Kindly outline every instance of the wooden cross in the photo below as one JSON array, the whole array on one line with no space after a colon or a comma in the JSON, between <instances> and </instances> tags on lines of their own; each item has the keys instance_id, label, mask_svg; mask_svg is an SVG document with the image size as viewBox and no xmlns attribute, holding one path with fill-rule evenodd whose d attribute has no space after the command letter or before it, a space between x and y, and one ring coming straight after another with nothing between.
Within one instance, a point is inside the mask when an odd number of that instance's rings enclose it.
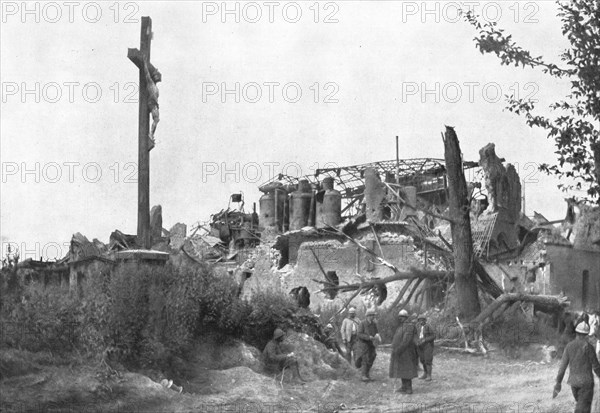
<instances>
[{"instance_id":1,"label":"wooden cross","mask_svg":"<svg viewBox=\"0 0 600 413\"><path fill-rule=\"evenodd\" d=\"M146 67L151 74L157 72L156 68L150 63L150 54L152 34L152 21L150 17L142 17L140 44L140 49L128 49L128 58L139 68L139 116L138 139L138 207L137 236L138 244L143 248L147 249L151 248L150 229L149 175L149 151L153 148L153 143L149 137L149 97L146 71Z\"/></svg>"}]
</instances>

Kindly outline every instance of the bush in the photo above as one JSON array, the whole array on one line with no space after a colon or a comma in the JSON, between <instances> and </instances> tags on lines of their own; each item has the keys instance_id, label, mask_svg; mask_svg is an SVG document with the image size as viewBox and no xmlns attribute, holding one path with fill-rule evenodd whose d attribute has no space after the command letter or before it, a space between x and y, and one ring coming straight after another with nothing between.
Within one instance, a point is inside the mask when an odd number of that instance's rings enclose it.
<instances>
[{"instance_id":1,"label":"bush","mask_svg":"<svg viewBox=\"0 0 600 413\"><path fill-rule=\"evenodd\" d=\"M296 302L288 295L272 289L268 289L263 291L255 292L251 298L246 303L249 312L247 316L243 330L243 334L241 338L248 343L260 349L264 348L267 342L272 339L274 330L279 327L285 330L290 329L298 331L303 331L302 318L298 314L299 309Z\"/></svg>"},{"instance_id":2,"label":"bush","mask_svg":"<svg viewBox=\"0 0 600 413\"><path fill-rule=\"evenodd\" d=\"M258 292L247 300L239 298L239 286L231 276L216 276L210 267L204 266L194 269L178 268L168 264L162 268L129 272L117 271L111 274L99 274L82 281L79 294L59 287L45 287L35 283L26 287L22 296L8 296L2 292L2 308L0 316L6 330L12 326L28 334L2 334L3 345L37 351L67 352L76 350L85 355L99 357L108 349L116 350L120 361L128 366L165 370L175 359L184 357L193 347L198 338L209 335L241 339L259 348L263 348L277 327L304 332L314 336L319 330L318 320L308 311L298 309L297 304L286 294L272 290Z\"/></svg>"},{"instance_id":3,"label":"bush","mask_svg":"<svg viewBox=\"0 0 600 413\"><path fill-rule=\"evenodd\" d=\"M45 289L37 284L26 286L21 301L13 301L12 307L5 306L2 319L3 328L2 341L3 346L15 347L31 351L49 350L56 353L65 353L73 350L76 343L77 331L79 325L78 320L80 313L76 297L65 293L64 291L57 287Z\"/></svg>"},{"instance_id":4,"label":"bush","mask_svg":"<svg viewBox=\"0 0 600 413\"><path fill-rule=\"evenodd\" d=\"M528 320L520 310L516 311L507 311L500 317L489 324L484 329L484 336L487 340L497 343L507 356L517 358L521 348L532 344L551 343L558 347L558 343L559 335L556 329L545 323L543 319L534 318L533 320Z\"/></svg>"}]
</instances>

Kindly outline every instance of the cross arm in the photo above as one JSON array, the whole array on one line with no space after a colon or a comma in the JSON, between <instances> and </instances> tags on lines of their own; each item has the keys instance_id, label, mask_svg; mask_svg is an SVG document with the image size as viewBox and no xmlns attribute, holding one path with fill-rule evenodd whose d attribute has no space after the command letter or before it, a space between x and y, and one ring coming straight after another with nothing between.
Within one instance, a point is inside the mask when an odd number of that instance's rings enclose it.
<instances>
[{"instance_id":1,"label":"cross arm","mask_svg":"<svg viewBox=\"0 0 600 413\"><path fill-rule=\"evenodd\" d=\"M128 50L127 57L141 70L143 70L144 64L144 58L143 54L139 49L133 48L128 48ZM157 70L150 62L147 62L149 72L152 73Z\"/></svg>"}]
</instances>

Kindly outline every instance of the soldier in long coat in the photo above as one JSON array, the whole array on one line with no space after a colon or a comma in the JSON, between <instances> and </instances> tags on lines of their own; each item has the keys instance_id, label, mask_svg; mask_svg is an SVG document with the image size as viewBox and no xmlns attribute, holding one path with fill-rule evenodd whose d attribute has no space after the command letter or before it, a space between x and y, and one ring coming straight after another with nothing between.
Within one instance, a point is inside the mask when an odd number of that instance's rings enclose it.
<instances>
[{"instance_id":1,"label":"soldier in long coat","mask_svg":"<svg viewBox=\"0 0 600 413\"><path fill-rule=\"evenodd\" d=\"M409 394L413 394L412 385L412 379L417 377L418 356L415 341L417 335L417 331L415 325L408 321L408 313L404 310L400 310L399 317L400 324L394 335L392 345L392 351L390 360L389 377L396 379L400 378L402 381L402 385L396 392Z\"/></svg>"}]
</instances>

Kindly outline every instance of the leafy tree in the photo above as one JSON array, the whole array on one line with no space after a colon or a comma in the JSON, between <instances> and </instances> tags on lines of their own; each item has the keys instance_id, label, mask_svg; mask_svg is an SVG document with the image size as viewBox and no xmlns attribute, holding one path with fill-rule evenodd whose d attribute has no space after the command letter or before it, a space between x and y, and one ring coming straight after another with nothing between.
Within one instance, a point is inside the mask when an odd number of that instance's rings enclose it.
<instances>
[{"instance_id":1,"label":"leafy tree","mask_svg":"<svg viewBox=\"0 0 600 413\"><path fill-rule=\"evenodd\" d=\"M483 22L470 11L464 14L465 19L480 33L474 40L482 54L493 53L501 60L501 64L535 68L554 78L569 79L571 84L570 94L550 105L551 112L557 115L552 119L535 112L535 105L530 99L526 100L507 95L507 109L514 113L524 116L528 126L532 127L536 126L546 129L548 138L554 140L558 159L555 165L541 164L540 170L566 179L558 186L564 191L575 189L583 189L588 193L580 200L600 203L600 140L599 136L600 122L600 1L579 0L557 1L562 27L562 34L568 39L570 46L560 55L561 65L545 61L542 56L535 57L528 51L522 48L494 22Z\"/></svg>"}]
</instances>

